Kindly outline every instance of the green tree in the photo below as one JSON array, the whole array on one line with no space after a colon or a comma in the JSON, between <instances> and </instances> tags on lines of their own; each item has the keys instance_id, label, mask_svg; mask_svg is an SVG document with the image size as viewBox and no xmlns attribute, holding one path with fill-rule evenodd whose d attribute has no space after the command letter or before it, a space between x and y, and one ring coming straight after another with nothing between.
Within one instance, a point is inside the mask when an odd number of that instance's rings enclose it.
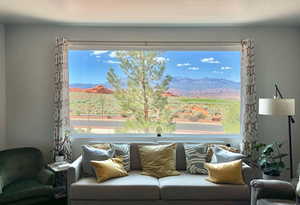
<instances>
[{"instance_id":1,"label":"green tree","mask_svg":"<svg viewBox=\"0 0 300 205\"><path fill-rule=\"evenodd\" d=\"M101 118L104 119L105 107L106 103L106 99L105 94L101 94L99 97L99 106L101 113Z\"/></svg>"},{"instance_id":2,"label":"green tree","mask_svg":"<svg viewBox=\"0 0 300 205\"><path fill-rule=\"evenodd\" d=\"M167 91L169 84L172 79L171 76L166 76L164 75L166 60L160 56L160 53L155 51L117 51L115 57L119 60L121 68L126 77L125 81L121 77L116 74L113 68L110 69L107 75L107 80L113 87L115 91L114 95L118 102L123 112L128 114L129 118L123 125L121 132L154 132L159 125L164 132L170 132L174 130L176 126L172 122L173 119L172 114L168 108L168 102L167 97L163 96L163 93Z\"/></svg>"}]
</instances>

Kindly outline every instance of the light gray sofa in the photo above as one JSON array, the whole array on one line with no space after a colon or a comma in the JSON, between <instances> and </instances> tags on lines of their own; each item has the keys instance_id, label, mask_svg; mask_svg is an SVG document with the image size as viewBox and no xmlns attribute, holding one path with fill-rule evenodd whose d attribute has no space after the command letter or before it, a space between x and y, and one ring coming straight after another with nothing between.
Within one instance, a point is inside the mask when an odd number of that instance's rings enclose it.
<instances>
[{"instance_id":1,"label":"light gray sofa","mask_svg":"<svg viewBox=\"0 0 300 205\"><path fill-rule=\"evenodd\" d=\"M176 162L177 169L183 172L178 176L171 176L158 179L150 176L140 175L141 168L137 144L131 144L131 170L128 176L111 179L102 183L97 183L95 177L82 177L81 166L81 157L74 161L68 171L68 200L71 205L148 205L161 205L165 204L180 205L197 205L201 204L210 205L227 205L250 204L250 195L249 182L257 176L251 167L243 165L243 173L246 185L215 184L207 181L207 175L194 175L186 173L186 166L184 149L182 144L177 144Z\"/></svg>"}]
</instances>

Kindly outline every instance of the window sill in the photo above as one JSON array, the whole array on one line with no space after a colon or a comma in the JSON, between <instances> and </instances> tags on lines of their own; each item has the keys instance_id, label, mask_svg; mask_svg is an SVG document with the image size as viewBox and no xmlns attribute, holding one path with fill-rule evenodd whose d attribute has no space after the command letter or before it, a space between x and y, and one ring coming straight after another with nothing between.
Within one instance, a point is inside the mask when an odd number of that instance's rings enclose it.
<instances>
[{"instance_id":1,"label":"window sill","mask_svg":"<svg viewBox=\"0 0 300 205\"><path fill-rule=\"evenodd\" d=\"M155 136L155 134L148 134L141 136L141 134L97 134L99 135L91 134L73 134L71 139L74 141L82 141L92 143L144 143L155 144L171 142L174 143L230 143L239 144L241 141L241 136L232 134L220 135L191 135L185 134L187 135L181 134L164 134L160 137Z\"/></svg>"}]
</instances>

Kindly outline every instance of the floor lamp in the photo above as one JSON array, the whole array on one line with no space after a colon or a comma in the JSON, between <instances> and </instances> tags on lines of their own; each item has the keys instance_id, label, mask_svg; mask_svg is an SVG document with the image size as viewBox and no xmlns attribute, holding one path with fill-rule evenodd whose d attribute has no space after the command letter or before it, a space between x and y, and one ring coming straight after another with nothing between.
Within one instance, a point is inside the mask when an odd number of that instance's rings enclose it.
<instances>
[{"instance_id":1,"label":"floor lamp","mask_svg":"<svg viewBox=\"0 0 300 205\"><path fill-rule=\"evenodd\" d=\"M271 98L260 98L259 101L259 114L262 115L271 115L286 116L288 117L288 121L289 147L290 170L290 174L291 180L293 177L293 168L292 147L292 141L291 124L296 122L295 121L292 115L295 115L295 99L288 98L284 98L279 89L277 84L275 84L275 95L273 99Z\"/></svg>"}]
</instances>

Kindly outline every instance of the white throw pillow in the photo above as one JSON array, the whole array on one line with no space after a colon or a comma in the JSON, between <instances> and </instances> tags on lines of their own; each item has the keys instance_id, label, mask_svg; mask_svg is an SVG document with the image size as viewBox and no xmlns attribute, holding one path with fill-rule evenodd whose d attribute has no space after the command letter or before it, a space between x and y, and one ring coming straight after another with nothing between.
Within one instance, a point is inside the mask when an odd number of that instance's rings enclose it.
<instances>
[{"instance_id":1,"label":"white throw pillow","mask_svg":"<svg viewBox=\"0 0 300 205\"><path fill-rule=\"evenodd\" d=\"M215 147L212 147L213 153L212 160L211 158L211 163L221 163L233 161L245 158L245 156L244 155L240 153L236 153L228 151L217 146L213 146Z\"/></svg>"},{"instance_id":2,"label":"white throw pillow","mask_svg":"<svg viewBox=\"0 0 300 205\"><path fill-rule=\"evenodd\" d=\"M90 176L95 176L95 174L93 168L89 162L93 160L100 161L106 160L113 157L114 155L114 149L109 149L107 150L95 148L91 146L87 145L83 145L82 148L82 166L84 174Z\"/></svg>"}]
</instances>

